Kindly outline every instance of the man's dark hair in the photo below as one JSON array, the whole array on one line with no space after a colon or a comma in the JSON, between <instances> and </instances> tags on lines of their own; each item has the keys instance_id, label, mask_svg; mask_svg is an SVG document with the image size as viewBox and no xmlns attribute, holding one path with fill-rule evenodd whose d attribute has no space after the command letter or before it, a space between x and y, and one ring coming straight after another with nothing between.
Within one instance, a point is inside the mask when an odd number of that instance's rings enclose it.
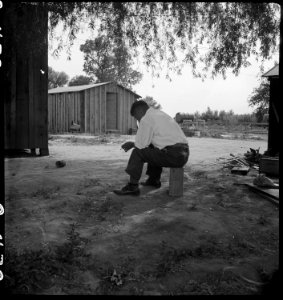
<instances>
[{"instance_id":1,"label":"man's dark hair","mask_svg":"<svg viewBox=\"0 0 283 300\"><path fill-rule=\"evenodd\" d=\"M134 112L137 108L145 108L145 109L149 108L148 104L146 104L148 103L142 100L137 100L139 101L136 101L132 104L130 112L131 116L133 116Z\"/></svg>"}]
</instances>

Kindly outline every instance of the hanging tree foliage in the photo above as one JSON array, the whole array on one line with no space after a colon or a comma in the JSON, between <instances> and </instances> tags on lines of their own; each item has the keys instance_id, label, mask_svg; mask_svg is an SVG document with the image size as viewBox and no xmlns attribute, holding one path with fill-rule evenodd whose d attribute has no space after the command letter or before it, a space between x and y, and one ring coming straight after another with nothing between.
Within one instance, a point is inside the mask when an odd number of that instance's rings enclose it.
<instances>
[{"instance_id":1,"label":"hanging tree foliage","mask_svg":"<svg viewBox=\"0 0 283 300\"><path fill-rule=\"evenodd\" d=\"M160 65L166 63L168 73L172 71L180 73L184 64L191 64L193 75L205 78L207 73L213 76L221 74L225 77L226 71L230 70L237 75L241 68L249 65L249 58L253 53L258 59L267 60L278 50L279 40L280 19L279 12L280 8L279 4L273 3L237 2L113 2L48 2L40 3L34 2L33 5L40 5L49 10L49 27L51 39L54 33L54 28L62 21L64 31L68 32L69 43L67 49L70 54L70 49L80 28L80 23L82 19L87 21L89 28L94 28L117 44L126 43L136 56L142 50L144 64L151 68L153 75L158 75L161 69ZM55 51L57 55L63 48L62 40ZM97 19L99 24L97 29Z\"/></svg>"}]
</instances>

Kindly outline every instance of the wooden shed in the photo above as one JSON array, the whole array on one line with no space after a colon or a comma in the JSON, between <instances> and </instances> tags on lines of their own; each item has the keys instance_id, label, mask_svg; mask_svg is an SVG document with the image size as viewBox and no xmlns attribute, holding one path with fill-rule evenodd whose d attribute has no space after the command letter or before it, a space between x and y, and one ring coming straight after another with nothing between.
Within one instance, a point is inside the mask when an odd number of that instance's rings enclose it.
<instances>
[{"instance_id":1,"label":"wooden shed","mask_svg":"<svg viewBox=\"0 0 283 300\"><path fill-rule=\"evenodd\" d=\"M280 142L279 134L280 130L279 125L279 104L280 92L279 69L279 65L277 64L271 69L262 76L267 77L270 82L270 88L269 111L269 116L268 139L268 147L267 151L270 156L274 156L279 154Z\"/></svg>"},{"instance_id":2,"label":"wooden shed","mask_svg":"<svg viewBox=\"0 0 283 300\"><path fill-rule=\"evenodd\" d=\"M40 155L48 155L48 129L47 116L48 84L47 76L48 70L48 47L47 43L48 33L48 11L39 5L35 5L28 3L14 3L6 2L2 9L5 9L3 21L3 53L4 57L2 69L2 77L1 82L4 87L3 91L4 113L4 147L5 151L31 149L35 154L35 149L39 147Z\"/></svg>"},{"instance_id":3,"label":"wooden shed","mask_svg":"<svg viewBox=\"0 0 283 300\"><path fill-rule=\"evenodd\" d=\"M70 127L73 121L80 125L80 132L91 134L114 133L128 134L130 130L137 128L136 120L130 114L130 110L132 103L142 96L140 96L132 91L120 85L113 82L106 82L86 85L54 88L48 91L48 127L49 133L65 133L70 132Z\"/></svg>"}]
</instances>

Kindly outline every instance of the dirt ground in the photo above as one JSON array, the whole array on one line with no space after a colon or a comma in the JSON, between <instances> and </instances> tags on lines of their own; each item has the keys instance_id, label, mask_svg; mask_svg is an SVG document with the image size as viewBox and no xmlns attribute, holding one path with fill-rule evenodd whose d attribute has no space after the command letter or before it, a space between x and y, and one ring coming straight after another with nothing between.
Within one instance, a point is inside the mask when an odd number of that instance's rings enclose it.
<instances>
[{"instance_id":1,"label":"dirt ground","mask_svg":"<svg viewBox=\"0 0 283 300\"><path fill-rule=\"evenodd\" d=\"M95 137L74 135L50 136L49 145L50 156L5 158L5 278L8 291L14 294L89 294L144 295L261 294L273 271L279 268L279 209L272 203L237 183L251 183L258 172L252 169L246 176L231 174L230 169L224 169L218 159L246 153L250 148L259 149L262 154L267 149L267 140L239 140L189 137L190 157L185 169L183 197L171 197L167 194L169 175L169 169L164 169L161 188L155 190L144 187L140 196L118 196L111 193L113 189L122 187L129 179L124 170L130 153L126 153L119 148L123 141L134 140L134 136ZM59 160L65 160L66 166L58 169L54 163Z\"/></svg>"}]
</instances>

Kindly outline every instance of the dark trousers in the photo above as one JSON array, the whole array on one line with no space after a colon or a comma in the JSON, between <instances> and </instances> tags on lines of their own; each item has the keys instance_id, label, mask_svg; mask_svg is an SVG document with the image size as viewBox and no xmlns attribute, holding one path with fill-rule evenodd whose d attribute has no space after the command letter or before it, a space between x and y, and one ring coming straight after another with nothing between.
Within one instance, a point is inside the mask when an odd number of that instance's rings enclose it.
<instances>
[{"instance_id":1,"label":"dark trousers","mask_svg":"<svg viewBox=\"0 0 283 300\"><path fill-rule=\"evenodd\" d=\"M151 179L156 180L160 180L161 175L162 171L162 167L175 168L183 167L187 163L189 156L189 149L188 145L184 144L174 144L176 145L166 147L161 150L150 145L149 147L141 149L134 148L129 159L127 167L125 171L130 175L130 178L136 180L134 181L139 181L141 177L144 163L148 163L146 173Z\"/></svg>"}]
</instances>

